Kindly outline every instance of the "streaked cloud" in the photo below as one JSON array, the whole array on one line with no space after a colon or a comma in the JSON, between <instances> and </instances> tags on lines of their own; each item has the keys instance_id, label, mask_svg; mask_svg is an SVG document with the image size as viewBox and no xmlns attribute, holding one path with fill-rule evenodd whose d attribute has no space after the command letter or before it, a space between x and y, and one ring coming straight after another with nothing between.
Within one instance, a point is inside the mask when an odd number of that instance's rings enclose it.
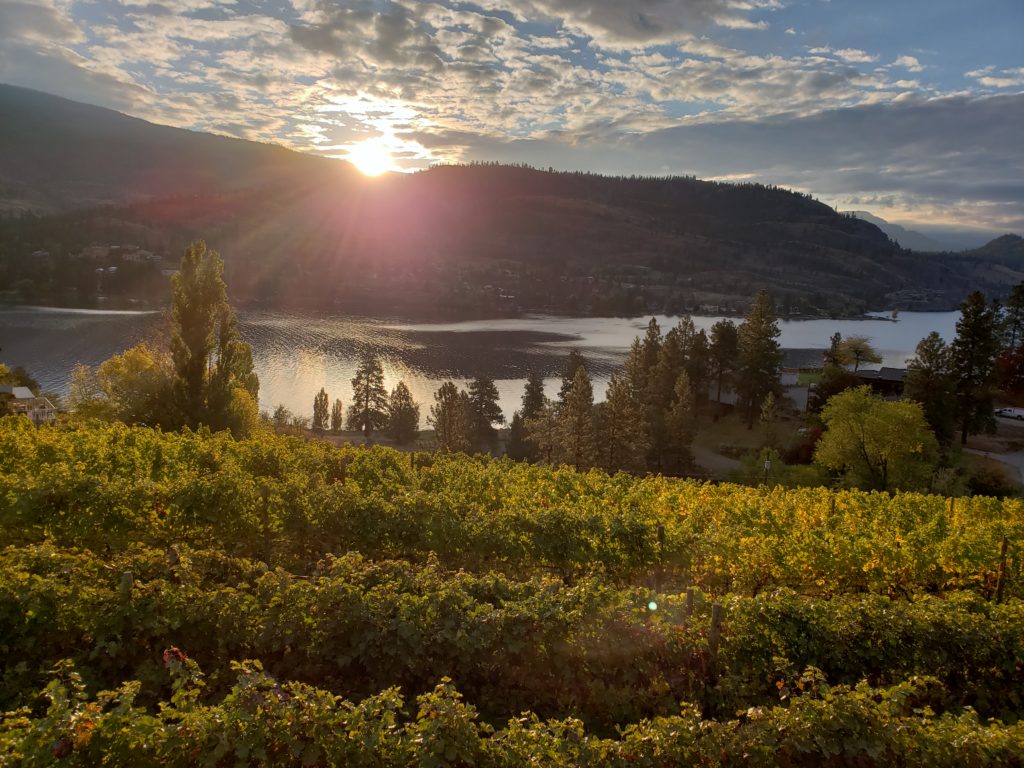
<instances>
[{"instance_id":1,"label":"streaked cloud","mask_svg":"<svg viewBox=\"0 0 1024 768\"><path fill-rule=\"evenodd\" d=\"M116 108L154 121L268 141L339 158L368 138L384 141L407 170L457 159L503 159L614 172L681 173L794 185L845 208L874 205L881 215L1015 226L1024 216L1019 143L1000 129L1019 117L1018 92L1024 85L1018 45L1005 29L1024 22L1024 7L996 0L1002 15L986 17L952 0L935 0L934 9L950 18L949 28L925 32L906 9L868 0L855 12L837 4L771 0L397 0L154 0L10 0L0 5L0 80Z\"/></svg>"}]
</instances>

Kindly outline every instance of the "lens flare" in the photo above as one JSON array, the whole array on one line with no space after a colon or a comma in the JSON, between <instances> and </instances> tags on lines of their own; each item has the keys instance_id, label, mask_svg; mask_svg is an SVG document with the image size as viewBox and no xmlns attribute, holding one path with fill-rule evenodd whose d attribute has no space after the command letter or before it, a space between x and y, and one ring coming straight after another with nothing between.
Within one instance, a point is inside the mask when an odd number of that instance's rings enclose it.
<instances>
[{"instance_id":1,"label":"lens flare","mask_svg":"<svg viewBox=\"0 0 1024 768\"><path fill-rule=\"evenodd\" d=\"M655 611L659 608L657 602L653 601L653 600L649 602L647 606L650 611Z\"/></svg>"}]
</instances>

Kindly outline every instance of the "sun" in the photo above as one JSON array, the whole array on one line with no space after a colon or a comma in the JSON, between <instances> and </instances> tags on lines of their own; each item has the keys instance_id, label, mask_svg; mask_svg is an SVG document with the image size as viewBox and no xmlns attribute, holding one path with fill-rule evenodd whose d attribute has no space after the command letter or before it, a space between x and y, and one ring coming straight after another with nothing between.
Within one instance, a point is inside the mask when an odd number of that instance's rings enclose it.
<instances>
[{"instance_id":1,"label":"sun","mask_svg":"<svg viewBox=\"0 0 1024 768\"><path fill-rule=\"evenodd\" d=\"M348 151L347 159L362 173L367 176L377 176L387 171L394 170L394 161L389 148L380 137L366 140L350 147Z\"/></svg>"}]
</instances>

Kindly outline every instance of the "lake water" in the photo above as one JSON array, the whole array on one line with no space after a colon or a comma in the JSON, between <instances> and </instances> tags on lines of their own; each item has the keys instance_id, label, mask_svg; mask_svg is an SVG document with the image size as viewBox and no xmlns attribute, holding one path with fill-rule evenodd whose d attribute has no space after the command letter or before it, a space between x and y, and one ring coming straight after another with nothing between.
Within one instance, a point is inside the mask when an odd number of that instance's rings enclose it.
<instances>
[{"instance_id":1,"label":"lake water","mask_svg":"<svg viewBox=\"0 0 1024 768\"><path fill-rule=\"evenodd\" d=\"M533 369L544 373L549 396L558 392L558 375L568 350L578 348L588 360L595 380L595 399L603 399L609 373L621 364L635 336L643 334L649 318L591 318L535 317L443 323L422 323L391 319L243 310L239 312L240 333L253 347L255 367L260 380L260 406L267 411L282 403L297 414L311 415L314 394L322 387L348 405L355 366L362 350L371 349L381 357L389 391L400 379L408 384L425 420L435 389L447 379L464 386L475 374L488 374L496 380L502 408L508 417L519 405L527 373ZM145 338L160 334L167 327L163 314L21 307L4 307L0 309L0 360L11 366L22 365L38 379L45 390L66 392L70 371L77 361L93 366ZM888 317L859 320L793 320L780 322L782 347L803 352L792 356L813 363L833 333L869 336L887 365L903 367L921 338L933 330L952 341L958 313L907 313L892 322ZM698 328L709 329L719 317L693 317ZM663 332L674 326L676 319L658 316Z\"/></svg>"}]
</instances>

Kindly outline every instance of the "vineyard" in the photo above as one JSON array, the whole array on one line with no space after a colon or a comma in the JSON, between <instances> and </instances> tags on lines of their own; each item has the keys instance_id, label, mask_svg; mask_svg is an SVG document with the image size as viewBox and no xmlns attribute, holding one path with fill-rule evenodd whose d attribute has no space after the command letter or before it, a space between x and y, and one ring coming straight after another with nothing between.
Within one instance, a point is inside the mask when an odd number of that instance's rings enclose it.
<instances>
[{"instance_id":1,"label":"vineyard","mask_svg":"<svg viewBox=\"0 0 1024 768\"><path fill-rule=\"evenodd\" d=\"M808 489L789 491L549 469L493 459L348 448L267 435L238 442L223 434L171 433L104 423L35 429L23 419L0 420L0 712L0 765L364 765L368 766L675 765L1024 766L1024 589L1020 570L1024 509L1019 501Z\"/></svg>"}]
</instances>

